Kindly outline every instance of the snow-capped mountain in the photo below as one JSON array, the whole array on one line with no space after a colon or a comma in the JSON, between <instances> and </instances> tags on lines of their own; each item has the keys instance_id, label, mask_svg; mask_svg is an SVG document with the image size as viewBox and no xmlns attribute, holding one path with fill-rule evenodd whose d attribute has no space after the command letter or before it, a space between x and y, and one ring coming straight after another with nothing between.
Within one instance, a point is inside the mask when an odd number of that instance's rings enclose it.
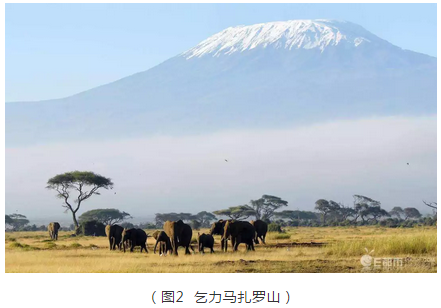
<instances>
[{"instance_id":1,"label":"snow-capped mountain","mask_svg":"<svg viewBox=\"0 0 441 308\"><path fill-rule=\"evenodd\" d=\"M346 21L320 20L296 20L277 22L265 23L248 26L238 26L228 28L214 35L203 41L193 48L183 53L183 56L187 59L209 55L214 56L227 55L235 53L258 48L290 49L319 49L323 52L327 46L332 46L357 47L364 43L373 43L382 44L387 43L358 25Z\"/></svg>"},{"instance_id":2,"label":"snow-capped mountain","mask_svg":"<svg viewBox=\"0 0 441 308\"><path fill-rule=\"evenodd\" d=\"M358 25L342 21L320 20L294 20L228 28L210 37L188 50L150 69L108 84L63 99L35 102L6 103L6 145L93 139L107 139L133 137L154 134L171 134L192 133L241 128L284 127L327 120L389 115L412 115L436 113L436 58L402 49L376 36Z\"/></svg>"}]
</instances>

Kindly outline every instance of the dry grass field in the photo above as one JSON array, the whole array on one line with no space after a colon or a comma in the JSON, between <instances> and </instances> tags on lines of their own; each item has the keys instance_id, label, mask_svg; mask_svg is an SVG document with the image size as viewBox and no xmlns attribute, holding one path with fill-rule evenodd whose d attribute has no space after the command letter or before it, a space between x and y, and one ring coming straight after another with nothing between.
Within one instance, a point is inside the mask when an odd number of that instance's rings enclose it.
<instances>
[{"instance_id":1,"label":"dry grass field","mask_svg":"<svg viewBox=\"0 0 441 308\"><path fill-rule=\"evenodd\" d=\"M157 254L153 254L154 239L149 237L148 242L149 252L141 254L138 249L133 252L109 251L107 237L70 237L70 232L60 232L58 241L50 241L47 232L7 232L5 236L5 272L164 272L187 273L251 273L340 272L437 272L437 227L425 227L405 229L393 229L377 227L329 227L327 228L287 228L286 233L268 233L266 245L256 245L256 252L246 252L243 243L239 248L239 252L233 253L229 245L227 254L220 252L220 236L215 236L215 254L200 255L197 251L192 255L184 255L184 249L180 248L178 257L170 256L161 257ZM383 264L383 260L377 259L378 267L362 267L360 257L366 253L365 248L372 252L371 257L384 259L399 258L403 262L401 266ZM198 233L194 230L193 237ZM150 233L154 230L145 230ZM200 230L201 233L208 230ZM315 243L325 243L320 245Z\"/></svg>"}]
</instances>

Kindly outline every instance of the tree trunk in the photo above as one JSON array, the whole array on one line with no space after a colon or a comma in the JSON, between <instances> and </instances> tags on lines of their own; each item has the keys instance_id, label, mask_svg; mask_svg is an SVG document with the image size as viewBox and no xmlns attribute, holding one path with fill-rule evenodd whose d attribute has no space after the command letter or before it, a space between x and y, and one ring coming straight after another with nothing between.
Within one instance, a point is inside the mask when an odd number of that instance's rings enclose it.
<instances>
[{"instance_id":1,"label":"tree trunk","mask_svg":"<svg viewBox=\"0 0 441 308\"><path fill-rule=\"evenodd\" d=\"M80 228L78 222L76 218L76 213L72 211L73 219L75 227L75 235L79 235L80 233Z\"/></svg>"}]
</instances>

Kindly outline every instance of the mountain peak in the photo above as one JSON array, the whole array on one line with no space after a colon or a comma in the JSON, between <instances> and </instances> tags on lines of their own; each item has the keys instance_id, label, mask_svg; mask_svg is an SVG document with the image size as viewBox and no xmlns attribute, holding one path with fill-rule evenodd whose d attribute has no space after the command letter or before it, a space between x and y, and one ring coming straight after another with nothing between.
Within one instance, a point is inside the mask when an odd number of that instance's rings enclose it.
<instances>
[{"instance_id":1,"label":"mountain peak","mask_svg":"<svg viewBox=\"0 0 441 308\"><path fill-rule=\"evenodd\" d=\"M298 20L282 21L263 23L246 26L242 25L228 28L206 39L193 48L183 53L182 56L187 59L209 55L216 57L223 55L230 55L234 53L260 48L289 49L319 49L322 53L328 46L348 46L357 47L366 43L377 42L385 42L359 25L350 22L337 20L316 19L314 20Z\"/></svg>"}]
</instances>

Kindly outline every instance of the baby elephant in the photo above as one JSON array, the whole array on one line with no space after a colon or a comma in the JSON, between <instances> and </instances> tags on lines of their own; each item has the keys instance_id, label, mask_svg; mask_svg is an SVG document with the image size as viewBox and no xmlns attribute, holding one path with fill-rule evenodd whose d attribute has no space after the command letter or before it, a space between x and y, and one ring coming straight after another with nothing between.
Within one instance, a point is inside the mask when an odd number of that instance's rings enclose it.
<instances>
[{"instance_id":1,"label":"baby elephant","mask_svg":"<svg viewBox=\"0 0 441 308\"><path fill-rule=\"evenodd\" d=\"M155 238L156 242L154 249L154 253L156 253L156 249L159 242L159 252L160 256L164 255L165 256L168 252L172 253L173 251L171 247L171 243L170 239L164 231L155 231L151 236Z\"/></svg>"},{"instance_id":2,"label":"baby elephant","mask_svg":"<svg viewBox=\"0 0 441 308\"><path fill-rule=\"evenodd\" d=\"M198 232L198 244L199 252L204 253L204 248L210 248L210 252L213 253L214 253L213 247L214 245L214 239L212 235L202 233L201 236Z\"/></svg>"}]
</instances>

